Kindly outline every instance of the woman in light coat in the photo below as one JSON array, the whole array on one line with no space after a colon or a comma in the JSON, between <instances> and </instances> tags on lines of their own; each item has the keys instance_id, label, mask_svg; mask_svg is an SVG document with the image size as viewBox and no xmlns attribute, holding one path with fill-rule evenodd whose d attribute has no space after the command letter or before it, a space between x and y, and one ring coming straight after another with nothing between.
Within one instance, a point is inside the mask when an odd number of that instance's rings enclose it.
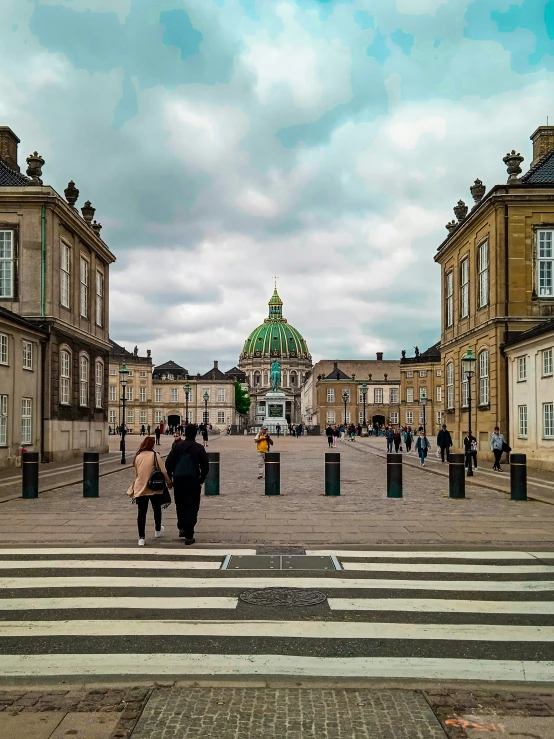
<instances>
[{"instance_id":1,"label":"woman in light coat","mask_svg":"<svg viewBox=\"0 0 554 739\"><path fill-rule=\"evenodd\" d=\"M135 480L126 493L137 503L138 546L145 546L145 530L148 505L149 500L153 509L155 524L155 538L159 537L163 534L161 500L162 490L153 491L148 488L148 482L157 462L158 469L162 472L168 488L172 488L172 483L167 473L164 462L159 454L154 451L154 437L149 436L144 439L137 452L133 464L135 475Z\"/></svg>"}]
</instances>

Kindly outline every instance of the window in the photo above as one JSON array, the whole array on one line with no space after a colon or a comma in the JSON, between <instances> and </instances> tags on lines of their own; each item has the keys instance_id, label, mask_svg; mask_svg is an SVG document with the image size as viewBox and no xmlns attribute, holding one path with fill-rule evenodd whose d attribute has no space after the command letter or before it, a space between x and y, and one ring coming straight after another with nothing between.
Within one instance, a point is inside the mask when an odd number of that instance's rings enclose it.
<instances>
[{"instance_id":1,"label":"window","mask_svg":"<svg viewBox=\"0 0 554 739\"><path fill-rule=\"evenodd\" d=\"M461 318L466 318L469 314L469 259L465 258L461 263L460 268L460 281L461 293L460 312Z\"/></svg>"},{"instance_id":2,"label":"window","mask_svg":"<svg viewBox=\"0 0 554 739\"><path fill-rule=\"evenodd\" d=\"M383 389L381 388L374 388L374 403L377 404L382 404L383 402Z\"/></svg>"},{"instance_id":3,"label":"window","mask_svg":"<svg viewBox=\"0 0 554 739\"><path fill-rule=\"evenodd\" d=\"M60 402L63 404L69 404L70 400L70 353L65 350L60 351Z\"/></svg>"},{"instance_id":4,"label":"window","mask_svg":"<svg viewBox=\"0 0 554 739\"><path fill-rule=\"evenodd\" d=\"M348 389L343 389L341 395L341 399L344 404L344 397L342 397L345 393L347 397L347 402L350 402L350 390Z\"/></svg>"},{"instance_id":5,"label":"window","mask_svg":"<svg viewBox=\"0 0 554 739\"><path fill-rule=\"evenodd\" d=\"M33 368L33 346L31 341L23 340L22 344L23 364L23 369L32 370Z\"/></svg>"},{"instance_id":6,"label":"window","mask_svg":"<svg viewBox=\"0 0 554 739\"><path fill-rule=\"evenodd\" d=\"M225 392L225 388L219 388L217 392L217 402L225 402L225 397L226 393Z\"/></svg>"},{"instance_id":7,"label":"window","mask_svg":"<svg viewBox=\"0 0 554 739\"><path fill-rule=\"evenodd\" d=\"M170 391L170 402L177 402L178 400L178 389L176 388L171 388Z\"/></svg>"},{"instance_id":8,"label":"window","mask_svg":"<svg viewBox=\"0 0 554 739\"><path fill-rule=\"evenodd\" d=\"M160 388L156 388L155 391L155 402L162 402L162 389Z\"/></svg>"},{"instance_id":9,"label":"window","mask_svg":"<svg viewBox=\"0 0 554 739\"><path fill-rule=\"evenodd\" d=\"M139 374L140 377L143 378L147 376L147 375L146 371L140 371Z\"/></svg>"},{"instance_id":10,"label":"window","mask_svg":"<svg viewBox=\"0 0 554 739\"><path fill-rule=\"evenodd\" d=\"M419 413L419 424L422 425L423 425L426 418L426 414L421 410Z\"/></svg>"},{"instance_id":11,"label":"window","mask_svg":"<svg viewBox=\"0 0 554 739\"><path fill-rule=\"evenodd\" d=\"M134 390L133 386L127 385L126 388L126 400L129 401L133 401L134 399Z\"/></svg>"},{"instance_id":12,"label":"window","mask_svg":"<svg viewBox=\"0 0 554 739\"><path fill-rule=\"evenodd\" d=\"M518 357L518 382L527 381L527 356Z\"/></svg>"},{"instance_id":13,"label":"window","mask_svg":"<svg viewBox=\"0 0 554 739\"><path fill-rule=\"evenodd\" d=\"M117 414L115 410L110 410L109 415L109 422L111 425L115 425L117 422Z\"/></svg>"},{"instance_id":14,"label":"window","mask_svg":"<svg viewBox=\"0 0 554 739\"><path fill-rule=\"evenodd\" d=\"M96 324L99 326L103 326L104 304L104 276L102 272L98 271L96 273Z\"/></svg>"},{"instance_id":15,"label":"window","mask_svg":"<svg viewBox=\"0 0 554 739\"><path fill-rule=\"evenodd\" d=\"M554 438L554 403L543 403L543 434L544 438Z\"/></svg>"},{"instance_id":16,"label":"window","mask_svg":"<svg viewBox=\"0 0 554 739\"><path fill-rule=\"evenodd\" d=\"M117 398L116 397L116 386L110 384L109 389L109 401L111 402L115 402Z\"/></svg>"},{"instance_id":17,"label":"window","mask_svg":"<svg viewBox=\"0 0 554 739\"><path fill-rule=\"evenodd\" d=\"M519 438L527 438L527 405L519 405L518 408L518 418Z\"/></svg>"},{"instance_id":18,"label":"window","mask_svg":"<svg viewBox=\"0 0 554 739\"><path fill-rule=\"evenodd\" d=\"M453 363L449 363L446 367L446 374L447 396L447 409L454 409L454 367Z\"/></svg>"},{"instance_id":19,"label":"window","mask_svg":"<svg viewBox=\"0 0 554 739\"><path fill-rule=\"evenodd\" d=\"M209 411L204 411L203 414L203 423L205 424L209 424L210 422L210 418Z\"/></svg>"},{"instance_id":20,"label":"window","mask_svg":"<svg viewBox=\"0 0 554 739\"><path fill-rule=\"evenodd\" d=\"M118 374L116 369L112 369L112 367L109 371L109 375L112 376L116 376Z\"/></svg>"},{"instance_id":21,"label":"window","mask_svg":"<svg viewBox=\"0 0 554 739\"><path fill-rule=\"evenodd\" d=\"M441 411L437 411L437 424L440 426L442 424L443 420L443 412Z\"/></svg>"},{"instance_id":22,"label":"window","mask_svg":"<svg viewBox=\"0 0 554 739\"><path fill-rule=\"evenodd\" d=\"M391 413L390 414L390 422L393 424L398 424L398 414L397 412L393 412Z\"/></svg>"},{"instance_id":23,"label":"window","mask_svg":"<svg viewBox=\"0 0 554 739\"><path fill-rule=\"evenodd\" d=\"M463 373L463 376L461 384L461 404L463 408L468 407L469 403L469 379L466 373Z\"/></svg>"},{"instance_id":24,"label":"window","mask_svg":"<svg viewBox=\"0 0 554 739\"><path fill-rule=\"evenodd\" d=\"M147 422L147 413L145 410L141 410L140 413L140 423L142 424L146 424Z\"/></svg>"},{"instance_id":25,"label":"window","mask_svg":"<svg viewBox=\"0 0 554 739\"><path fill-rule=\"evenodd\" d=\"M345 423L349 424L350 422L350 413L348 410L345 415Z\"/></svg>"},{"instance_id":26,"label":"window","mask_svg":"<svg viewBox=\"0 0 554 739\"><path fill-rule=\"evenodd\" d=\"M7 446L7 434L8 412L8 395L0 395L0 446Z\"/></svg>"},{"instance_id":27,"label":"window","mask_svg":"<svg viewBox=\"0 0 554 739\"><path fill-rule=\"evenodd\" d=\"M553 352L552 348L543 351L542 354L543 376L549 376L553 375Z\"/></svg>"},{"instance_id":28,"label":"window","mask_svg":"<svg viewBox=\"0 0 554 739\"><path fill-rule=\"evenodd\" d=\"M446 275L445 296L445 311L446 327L451 327L453 324L453 273L451 272Z\"/></svg>"},{"instance_id":29,"label":"window","mask_svg":"<svg viewBox=\"0 0 554 739\"><path fill-rule=\"evenodd\" d=\"M436 372L436 377L442 377L442 371L441 369L437 369Z\"/></svg>"},{"instance_id":30,"label":"window","mask_svg":"<svg viewBox=\"0 0 554 739\"><path fill-rule=\"evenodd\" d=\"M139 391L140 395L140 402L145 402L146 400L146 388L142 387L141 387Z\"/></svg>"},{"instance_id":31,"label":"window","mask_svg":"<svg viewBox=\"0 0 554 739\"><path fill-rule=\"evenodd\" d=\"M488 242L483 242L478 249L478 274L479 284L478 307L481 308L487 305L489 300L489 247Z\"/></svg>"},{"instance_id":32,"label":"window","mask_svg":"<svg viewBox=\"0 0 554 739\"><path fill-rule=\"evenodd\" d=\"M5 334L0 334L0 364L8 365L8 336Z\"/></svg>"},{"instance_id":33,"label":"window","mask_svg":"<svg viewBox=\"0 0 554 739\"><path fill-rule=\"evenodd\" d=\"M61 244L61 254L60 299L62 306L69 308L70 304L70 249L63 241Z\"/></svg>"},{"instance_id":34,"label":"window","mask_svg":"<svg viewBox=\"0 0 554 739\"><path fill-rule=\"evenodd\" d=\"M103 404L103 395L104 373L104 364L100 361L96 361L95 366L95 408L102 408Z\"/></svg>"},{"instance_id":35,"label":"window","mask_svg":"<svg viewBox=\"0 0 554 739\"><path fill-rule=\"evenodd\" d=\"M218 411L217 418L217 423L220 424L224 424L225 422L225 412L223 411Z\"/></svg>"},{"instance_id":36,"label":"window","mask_svg":"<svg viewBox=\"0 0 554 739\"><path fill-rule=\"evenodd\" d=\"M406 424L408 425L412 425L413 423L413 413L412 411L408 411L405 415Z\"/></svg>"},{"instance_id":37,"label":"window","mask_svg":"<svg viewBox=\"0 0 554 739\"><path fill-rule=\"evenodd\" d=\"M398 388L391 388L390 391L390 404L394 404L398 403Z\"/></svg>"},{"instance_id":38,"label":"window","mask_svg":"<svg viewBox=\"0 0 554 739\"><path fill-rule=\"evenodd\" d=\"M488 405L489 401L489 351L482 351L479 355L479 405Z\"/></svg>"},{"instance_id":39,"label":"window","mask_svg":"<svg viewBox=\"0 0 554 739\"><path fill-rule=\"evenodd\" d=\"M421 386L419 389L419 398L422 399L427 398L427 390L426 386Z\"/></svg>"},{"instance_id":40,"label":"window","mask_svg":"<svg viewBox=\"0 0 554 739\"><path fill-rule=\"evenodd\" d=\"M414 395L414 391L413 388L407 388L406 391L406 402L411 403L413 402Z\"/></svg>"},{"instance_id":41,"label":"window","mask_svg":"<svg viewBox=\"0 0 554 739\"><path fill-rule=\"evenodd\" d=\"M32 444L32 398L22 398L22 415L21 438L21 444Z\"/></svg>"},{"instance_id":42,"label":"window","mask_svg":"<svg viewBox=\"0 0 554 739\"><path fill-rule=\"evenodd\" d=\"M82 317L88 317L88 299L89 277L89 262L81 256L80 263L80 313Z\"/></svg>"},{"instance_id":43,"label":"window","mask_svg":"<svg viewBox=\"0 0 554 739\"><path fill-rule=\"evenodd\" d=\"M419 373L419 377L422 378L428 377L427 376L427 371L420 371Z\"/></svg>"},{"instance_id":44,"label":"window","mask_svg":"<svg viewBox=\"0 0 554 739\"><path fill-rule=\"evenodd\" d=\"M80 406L88 406L89 390L89 362L87 357L81 355L80 360Z\"/></svg>"},{"instance_id":45,"label":"window","mask_svg":"<svg viewBox=\"0 0 554 739\"><path fill-rule=\"evenodd\" d=\"M128 370L128 375L126 376L131 377L135 376L134 375L134 374L133 370Z\"/></svg>"},{"instance_id":46,"label":"window","mask_svg":"<svg viewBox=\"0 0 554 739\"><path fill-rule=\"evenodd\" d=\"M436 389L436 401L440 403L441 401L442 403L442 386L437 386Z\"/></svg>"},{"instance_id":47,"label":"window","mask_svg":"<svg viewBox=\"0 0 554 739\"><path fill-rule=\"evenodd\" d=\"M160 424L162 421L162 411L156 410L154 413L154 421L156 424Z\"/></svg>"},{"instance_id":48,"label":"window","mask_svg":"<svg viewBox=\"0 0 554 739\"><path fill-rule=\"evenodd\" d=\"M407 371L406 373L406 377L409 378L413 378L413 371Z\"/></svg>"},{"instance_id":49,"label":"window","mask_svg":"<svg viewBox=\"0 0 554 739\"><path fill-rule=\"evenodd\" d=\"M335 424L335 413L333 412L327 412L327 423L330 424Z\"/></svg>"},{"instance_id":50,"label":"window","mask_svg":"<svg viewBox=\"0 0 554 739\"><path fill-rule=\"evenodd\" d=\"M4 230L0 230L0 298L11 298L15 297L14 292L15 275L14 258L14 246L13 231Z\"/></svg>"},{"instance_id":51,"label":"window","mask_svg":"<svg viewBox=\"0 0 554 739\"><path fill-rule=\"evenodd\" d=\"M554 296L554 281L553 277L554 265L554 256L552 246L552 241L553 231L538 231L538 294L542 297L550 297Z\"/></svg>"},{"instance_id":52,"label":"window","mask_svg":"<svg viewBox=\"0 0 554 739\"><path fill-rule=\"evenodd\" d=\"M291 372L290 375L290 385L291 387L295 387L296 385L297 377L295 372Z\"/></svg>"},{"instance_id":53,"label":"window","mask_svg":"<svg viewBox=\"0 0 554 739\"><path fill-rule=\"evenodd\" d=\"M128 410L127 413L127 423L131 424L134 423L134 411L132 410Z\"/></svg>"},{"instance_id":54,"label":"window","mask_svg":"<svg viewBox=\"0 0 554 739\"><path fill-rule=\"evenodd\" d=\"M335 392L334 388L328 388L327 391L327 402L330 403L334 403L335 401Z\"/></svg>"}]
</instances>

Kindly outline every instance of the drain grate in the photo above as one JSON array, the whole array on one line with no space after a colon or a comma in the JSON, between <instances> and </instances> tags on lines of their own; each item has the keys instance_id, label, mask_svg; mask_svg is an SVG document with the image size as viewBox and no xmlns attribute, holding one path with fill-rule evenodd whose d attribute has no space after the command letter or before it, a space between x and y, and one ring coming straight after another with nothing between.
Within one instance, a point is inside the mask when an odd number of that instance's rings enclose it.
<instances>
[{"instance_id":1,"label":"drain grate","mask_svg":"<svg viewBox=\"0 0 554 739\"><path fill-rule=\"evenodd\" d=\"M323 593L319 591L297 588L266 588L261 590L251 591L246 591L240 594L239 599L243 602L253 605L262 606L312 606L321 604L327 600L327 596Z\"/></svg>"},{"instance_id":2,"label":"drain grate","mask_svg":"<svg viewBox=\"0 0 554 739\"><path fill-rule=\"evenodd\" d=\"M257 547L256 553L259 555L305 555L306 551L304 547L298 546L277 546L266 545Z\"/></svg>"},{"instance_id":3,"label":"drain grate","mask_svg":"<svg viewBox=\"0 0 554 739\"><path fill-rule=\"evenodd\" d=\"M334 571L341 570L341 566L336 558L332 556L281 555L229 555L225 560L221 569L232 570L305 570Z\"/></svg>"}]
</instances>

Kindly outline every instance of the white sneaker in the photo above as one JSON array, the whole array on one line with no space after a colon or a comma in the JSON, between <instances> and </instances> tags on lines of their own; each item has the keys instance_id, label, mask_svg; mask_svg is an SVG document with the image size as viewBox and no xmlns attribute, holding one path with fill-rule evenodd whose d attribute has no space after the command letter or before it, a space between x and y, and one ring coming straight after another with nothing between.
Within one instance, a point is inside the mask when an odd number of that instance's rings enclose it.
<instances>
[{"instance_id":1,"label":"white sneaker","mask_svg":"<svg viewBox=\"0 0 554 739\"><path fill-rule=\"evenodd\" d=\"M422 463L421 466L424 467L425 465L425 463Z\"/></svg>"},{"instance_id":2,"label":"white sneaker","mask_svg":"<svg viewBox=\"0 0 554 739\"><path fill-rule=\"evenodd\" d=\"M138 542L138 546L145 546L145 539L143 538L139 538Z\"/></svg>"},{"instance_id":3,"label":"white sneaker","mask_svg":"<svg viewBox=\"0 0 554 739\"><path fill-rule=\"evenodd\" d=\"M155 531L155 537L158 538L162 536L164 532L165 529L163 525L162 525L159 531Z\"/></svg>"}]
</instances>

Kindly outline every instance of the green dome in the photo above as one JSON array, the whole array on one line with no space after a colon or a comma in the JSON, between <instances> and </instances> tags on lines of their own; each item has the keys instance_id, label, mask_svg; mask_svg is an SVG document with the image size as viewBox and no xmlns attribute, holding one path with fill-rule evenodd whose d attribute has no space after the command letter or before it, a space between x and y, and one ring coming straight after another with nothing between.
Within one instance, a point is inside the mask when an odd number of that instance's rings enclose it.
<instances>
[{"instance_id":1,"label":"green dome","mask_svg":"<svg viewBox=\"0 0 554 739\"><path fill-rule=\"evenodd\" d=\"M265 319L263 324L255 329L249 336L245 342L241 358L268 358L272 357L283 358L294 358L312 360L306 342L300 333L282 317L282 302L275 288L269 303L269 317Z\"/></svg>"}]
</instances>

